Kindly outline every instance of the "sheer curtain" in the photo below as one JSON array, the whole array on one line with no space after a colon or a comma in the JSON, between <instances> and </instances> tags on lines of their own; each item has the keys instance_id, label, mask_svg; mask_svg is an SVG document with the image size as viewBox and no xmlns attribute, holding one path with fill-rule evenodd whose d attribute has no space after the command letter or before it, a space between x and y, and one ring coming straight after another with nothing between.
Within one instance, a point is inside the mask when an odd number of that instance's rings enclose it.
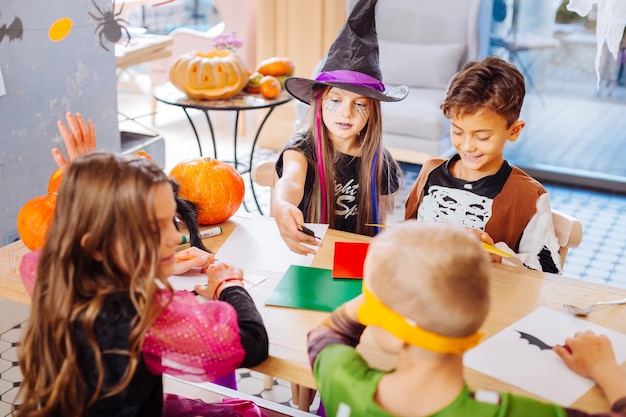
<instances>
[{"instance_id":1,"label":"sheer curtain","mask_svg":"<svg viewBox=\"0 0 626 417\"><path fill-rule=\"evenodd\" d=\"M622 0L570 0L567 9L575 12L582 16L587 16L591 11L593 6L597 7L597 22L596 26L597 48L595 64L598 88L601 80L601 66L603 45L606 44L614 59L617 59L621 41L624 35L624 28L626 25L626 1Z\"/></svg>"}]
</instances>

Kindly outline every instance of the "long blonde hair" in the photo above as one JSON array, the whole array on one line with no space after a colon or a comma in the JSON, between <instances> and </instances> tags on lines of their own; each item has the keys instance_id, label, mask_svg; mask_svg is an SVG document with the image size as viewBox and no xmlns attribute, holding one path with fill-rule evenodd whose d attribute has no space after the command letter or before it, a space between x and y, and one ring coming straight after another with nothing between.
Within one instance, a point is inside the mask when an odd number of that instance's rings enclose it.
<instances>
[{"instance_id":1,"label":"long blonde hair","mask_svg":"<svg viewBox=\"0 0 626 417\"><path fill-rule=\"evenodd\" d=\"M157 281L170 288L158 275L160 236L155 221L153 191L156 185L170 182L158 165L144 158L129 158L112 154L95 152L76 159L64 173L53 220L40 256L30 316L21 345L19 364L23 377L19 395L23 402L18 408L16 416L42 416L60 412L68 416L79 416L99 398L115 395L127 387L141 358L141 346L145 332L160 312ZM94 324L107 296L126 291L137 311L131 323L127 351L102 352L96 341ZM93 395L89 395L78 359L78 348L74 337L76 328L82 329L93 352L98 380ZM104 370L102 360L103 352L128 356L128 366L122 379L110 389L103 388Z\"/></svg>"},{"instance_id":2,"label":"long blonde hair","mask_svg":"<svg viewBox=\"0 0 626 417\"><path fill-rule=\"evenodd\" d=\"M373 223L382 223L394 206L381 198L381 192L385 177L390 184L393 171L401 172L396 162L385 152L382 141L382 122L380 101L368 97L369 107L369 114L367 123L358 136L361 161L358 181L359 189L357 224L356 233L373 236L376 229L365 225ZM321 119L322 102L330 90L330 86L315 90L310 105L310 128L315 144L315 156L320 153L320 143L323 163L323 173L319 169L318 161L308 161L315 169L313 188L313 196L310 200L309 207L305 207L305 217L317 222L328 223L330 228L336 228L336 217L334 213L335 201L335 164L339 155L335 150ZM323 193L322 177L326 191L325 196L326 218L322 219L321 201ZM371 174L374 173L373 184ZM392 187L386 184L388 190Z\"/></svg>"}]
</instances>

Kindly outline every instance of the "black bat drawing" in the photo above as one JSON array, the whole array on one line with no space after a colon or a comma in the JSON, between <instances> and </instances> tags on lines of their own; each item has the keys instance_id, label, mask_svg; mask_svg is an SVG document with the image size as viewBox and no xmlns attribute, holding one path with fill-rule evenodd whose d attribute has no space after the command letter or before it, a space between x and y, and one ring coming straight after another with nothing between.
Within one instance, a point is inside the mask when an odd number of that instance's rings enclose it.
<instances>
[{"instance_id":1,"label":"black bat drawing","mask_svg":"<svg viewBox=\"0 0 626 417\"><path fill-rule=\"evenodd\" d=\"M515 330L520 334L520 338L528 341L529 345L533 345L538 347L541 350L552 350L553 346L549 345L540 339L530 334Z\"/></svg>"},{"instance_id":2,"label":"black bat drawing","mask_svg":"<svg viewBox=\"0 0 626 417\"><path fill-rule=\"evenodd\" d=\"M23 33L23 28L21 20L19 17L15 17L12 23L7 27L6 24L0 25L0 43L7 35L9 42L16 39L21 40Z\"/></svg>"}]
</instances>

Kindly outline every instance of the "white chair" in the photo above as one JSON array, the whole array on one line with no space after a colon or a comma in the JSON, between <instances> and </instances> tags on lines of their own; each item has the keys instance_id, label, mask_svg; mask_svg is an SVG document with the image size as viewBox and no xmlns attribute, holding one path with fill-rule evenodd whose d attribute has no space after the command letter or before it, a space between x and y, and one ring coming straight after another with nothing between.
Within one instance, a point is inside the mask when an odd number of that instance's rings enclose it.
<instances>
[{"instance_id":1,"label":"white chair","mask_svg":"<svg viewBox=\"0 0 626 417\"><path fill-rule=\"evenodd\" d=\"M552 211L553 224L560 247L561 265L563 268L569 248L577 247L581 244L583 230L581 222L572 216L554 209Z\"/></svg>"},{"instance_id":2,"label":"white chair","mask_svg":"<svg viewBox=\"0 0 626 417\"><path fill-rule=\"evenodd\" d=\"M253 182L259 186L263 186L270 187L269 215L273 218L274 214L272 199L273 188L278 178L278 177L275 171L275 162L271 161L260 161L253 166L250 173Z\"/></svg>"},{"instance_id":3,"label":"white chair","mask_svg":"<svg viewBox=\"0 0 626 417\"><path fill-rule=\"evenodd\" d=\"M169 80L169 69L172 63L182 55L192 51L208 51L213 49L212 43L213 39L223 33L225 24L220 22L204 32L189 28L178 28L169 33L172 39L171 56L167 58L151 61L148 65L148 74L150 78L152 87ZM152 96L152 124L154 124L156 112L156 107L157 101Z\"/></svg>"}]
</instances>

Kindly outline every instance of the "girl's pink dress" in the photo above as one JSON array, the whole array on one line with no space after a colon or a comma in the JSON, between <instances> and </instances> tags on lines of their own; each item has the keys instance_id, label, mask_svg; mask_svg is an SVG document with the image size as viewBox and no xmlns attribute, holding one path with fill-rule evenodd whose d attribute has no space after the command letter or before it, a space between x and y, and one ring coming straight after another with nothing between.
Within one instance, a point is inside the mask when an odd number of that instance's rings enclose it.
<instances>
[{"instance_id":1,"label":"girl's pink dress","mask_svg":"<svg viewBox=\"0 0 626 417\"><path fill-rule=\"evenodd\" d=\"M161 292L163 304L171 299L169 304L146 333L142 349L145 361L152 373L157 374L165 373L183 378L190 381L218 381L231 388L235 388L234 383L233 372L243 361L245 353L241 343L236 311L230 304L220 301L200 302L192 292L177 291L170 294L166 292ZM36 250L25 255L20 266L22 281L29 294L33 294L38 260L40 251Z\"/></svg>"}]
</instances>

